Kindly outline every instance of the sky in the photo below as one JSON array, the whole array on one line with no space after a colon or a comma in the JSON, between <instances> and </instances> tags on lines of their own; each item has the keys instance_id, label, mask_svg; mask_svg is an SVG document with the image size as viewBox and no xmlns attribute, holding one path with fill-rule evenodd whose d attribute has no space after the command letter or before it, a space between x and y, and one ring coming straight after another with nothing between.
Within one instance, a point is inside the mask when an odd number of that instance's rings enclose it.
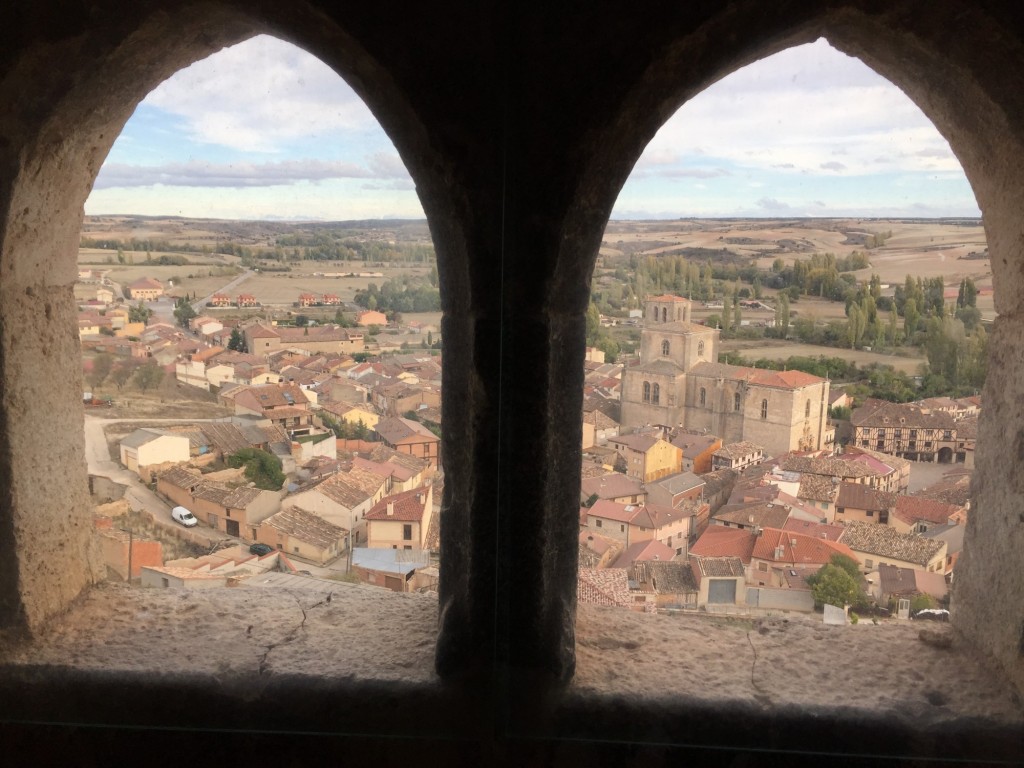
<instances>
[{"instance_id":1,"label":"sky","mask_svg":"<svg viewBox=\"0 0 1024 768\"><path fill-rule=\"evenodd\" d=\"M693 217L903 217L980 216L974 195L955 156L931 123L902 92L858 60L837 52L821 40L784 51L731 73L683 105L648 145L620 194L612 216L618 219L667 219ZM394 147L364 103L328 66L293 45L262 35L212 55L175 74L143 99L114 145L97 178L85 208L87 214L169 215L225 219L328 220L425 217L412 181Z\"/></svg>"}]
</instances>

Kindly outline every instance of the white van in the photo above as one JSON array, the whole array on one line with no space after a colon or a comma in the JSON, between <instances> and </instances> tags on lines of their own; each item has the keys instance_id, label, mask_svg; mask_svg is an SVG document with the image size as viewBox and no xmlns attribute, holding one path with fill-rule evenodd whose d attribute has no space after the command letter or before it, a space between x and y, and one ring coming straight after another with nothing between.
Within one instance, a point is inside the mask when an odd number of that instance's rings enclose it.
<instances>
[{"instance_id":1,"label":"white van","mask_svg":"<svg viewBox=\"0 0 1024 768\"><path fill-rule=\"evenodd\" d=\"M187 508L180 506L176 506L171 511L171 515L172 519L187 527L192 527L198 525L198 520Z\"/></svg>"}]
</instances>

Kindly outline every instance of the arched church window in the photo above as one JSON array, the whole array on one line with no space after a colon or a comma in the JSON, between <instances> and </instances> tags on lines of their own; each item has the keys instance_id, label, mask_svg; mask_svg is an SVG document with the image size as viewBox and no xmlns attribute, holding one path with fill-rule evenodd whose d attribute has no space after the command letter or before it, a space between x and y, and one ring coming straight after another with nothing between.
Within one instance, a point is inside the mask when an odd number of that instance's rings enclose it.
<instances>
[{"instance_id":1,"label":"arched church window","mask_svg":"<svg viewBox=\"0 0 1024 768\"><path fill-rule=\"evenodd\" d=\"M660 400L660 385L656 383L653 385L652 404L659 404Z\"/></svg>"},{"instance_id":2,"label":"arched church window","mask_svg":"<svg viewBox=\"0 0 1024 768\"><path fill-rule=\"evenodd\" d=\"M642 395L643 402L650 402L651 396L651 387L650 383L645 381L643 384L643 397Z\"/></svg>"},{"instance_id":3,"label":"arched church window","mask_svg":"<svg viewBox=\"0 0 1024 768\"><path fill-rule=\"evenodd\" d=\"M661 345L662 351L662 356L668 356L670 351L670 342L667 340L663 340Z\"/></svg>"},{"instance_id":4,"label":"arched church window","mask_svg":"<svg viewBox=\"0 0 1024 768\"><path fill-rule=\"evenodd\" d=\"M699 341L697 347L697 353L698 357L703 357L705 345L703 341Z\"/></svg>"},{"instance_id":5,"label":"arched church window","mask_svg":"<svg viewBox=\"0 0 1024 768\"><path fill-rule=\"evenodd\" d=\"M741 403L741 397L739 393L734 393L734 411L740 411Z\"/></svg>"},{"instance_id":6,"label":"arched church window","mask_svg":"<svg viewBox=\"0 0 1024 768\"><path fill-rule=\"evenodd\" d=\"M699 399L700 397L700 406L703 407L706 405L706 390L702 387L700 390Z\"/></svg>"},{"instance_id":7,"label":"arched church window","mask_svg":"<svg viewBox=\"0 0 1024 768\"><path fill-rule=\"evenodd\" d=\"M667 308L662 308L662 322L667 322Z\"/></svg>"},{"instance_id":8,"label":"arched church window","mask_svg":"<svg viewBox=\"0 0 1024 768\"><path fill-rule=\"evenodd\" d=\"M764 420L767 418L768 407L768 403L767 399L763 399L761 405L761 419Z\"/></svg>"}]
</instances>

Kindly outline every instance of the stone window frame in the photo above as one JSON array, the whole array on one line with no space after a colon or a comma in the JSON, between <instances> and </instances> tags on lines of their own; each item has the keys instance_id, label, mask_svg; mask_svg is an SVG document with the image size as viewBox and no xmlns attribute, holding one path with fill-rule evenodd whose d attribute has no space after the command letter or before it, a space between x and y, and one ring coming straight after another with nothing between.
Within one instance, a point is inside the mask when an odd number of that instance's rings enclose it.
<instances>
[{"instance_id":1,"label":"stone window frame","mask_svg":"<svg viewBox=\"0 0 1024 768\"><path fill-rule=\"evenodd\" d=\"M763 420L767 420L768 410L768 400L763 398L761 403L760 418Z\"/></svg>"},{"instance_id":2,"label":"stone window frame","mask_svg":"<svg viewBox=\"0 0 1024 768\"><path fill-rule=\"evenodd\" d=\"M651 403L655 405L660 404L660 384L656 382L652 385L651 396Z\"/></svg>"},{"instance_id":3,"label":"stone window frame","mask_svg":"<svg viewBox=\"0 0 1024 768\"><path fill-rule=\"evenodd\" d=\"M741 63L749 60L756 55L766 55L786 47L811 40L823 30L828 31L830 40L842 50L867 60L891 80L896 80L898 84L917 95L917 103L926 103L929 108L929 116L934 122L941 123L944 135L956 137L955 148L975 186L981 207L985 210L986 227L992 227L998 236L990 239L993 268L1003 277L1010 277L1007 273L1016 262L1012 261L1008 243L1014 242L1013 227L1010 223L1010 213L1021 208L1018 192L1011 170L1003 171L998 165L1013 165L1009 163L993 164L984 161L983 155L990 157L1006 156L1014 159L1022 154L1017 135L1018 123L1015 116L1021 114L1022 110L1009 108L1014 105L1009 94L1012 89L1007 87L1001 78L1009 78L1012 82L1020 73L1018 67L1013 66L1015 60L1005 55L1006 66L984 66L975 59L965 58L964 48L970 49L970 42L989 41L981 60L990 55L994 61L1003 61L1002 55L1009 47L1006 36L999 35L1000 30L990 17L969 7L960 10L967 19L960 21L959 28L972 29L972 35L966 45L945 46L946 39L937 40L934 31L943 26L941 22L952 19L952 6L941 6L937 14L928 13L930 19L926 22L913 18L913 13L890 20L880 11L873 17L852 1L848 9L845 3L835 8L831 6L820 12L816 11L805 18L800 16L802 9L790 10L785 18L774 22L777 26L762 30L758 29L759 25L754 23L755 19L761 18L741 4L730 15L726 26L728 36L719 27L724 23L711 12L702 33L713 42L720 40L724 43L719 56L706 58L708 63L700 62L706 69L701 69L695 66L692 73L680 65L680 60L689 61L685 56L686 50L684 43L664 44L664 50L651 46L650 60L644 59L643 87L640 94L645 98L638 101L646 107L656 106L660 109L647 109L658 116L671 114L670 106L680 103L692 92L704 84L736 69ZM75 210L74 204L69 207L65 204L69 201L73 203L76 195L84 195L79 189L64 199L56 188L57 181L56 170L62 163L73 172L64 176L65 181L69 180L75 184L80 181L74 153L80 149L76 137L70 137L66 145L52 140L60 137L59 132L56 136L52 132L40 137L40 145L31 145L29 151L19 157L20 162L15 171L18 175L16 185L12 185L13 190L4 189L4 201L11 204L3 208L5 217L3 235L7 239L3 245L4 256L9 262L12 257L11 233L31 233L37 230L41 217L51 217L54 211ZM425 139L426 131L422 131L416 140L409 139L400 149L404 157L416 157L410 146L419 143L424 150L425 160L420 162L419 174L414 173L421 195L428 200L432 209L445 208L456 211L460 201L444 195L443 186L437 177L460 193L489 192L489 188L475 189L464 174L460 175L463 170L453 158L446 164L438 163L438 172L432 175L423 170L431 162L439 159L437 153L431 154L426 150L433 146L444 146L444 141L449 138L439 126L435 133L430 134L433 143ZM616 93L616 104L621 100L623 113L638 116L634 121L607 120L603 125L612 126L602 135L594 128L595 140L608 139L606 154L594 153L602 174L610 179L609 184L614 189L624 178L640 150L633 153L626 152L626 156L617 167L613 162L603 162L611 156L607 152L619 152L642 146L646 143L633 134L624 138L614 131L622 131L621 126L629 122L629 132L641 134L641 138L648 138L653 132L655 118L646 117L647 112L637 109L629 112L635 105L634 92L627 87L625 83L620 93ZM494 318L483 309L487 303L474 303L476 310L471 322L467 319L470 315L462 302L462 293L458 301L451 299L456 305L452 314L446 320L451 337L459 339L453 346L453 357L457 358L456 367L468 380L473 372L486 372L486 362L482 362L464 349L475 348L488 344L489 337L483 335L483 342L467 333L466 329L474 323L483 333ZM549 294L556 297L559 304L557 311L543 308L539 312L536 307L526 307L522 310L529 321L528 326L534 342L538 339L537 328L550 329L577 329L582 326L582 298L570 295L570 290L563 293L553 289ZM519 660L535 658L530 654L537 654L535 663L530 668L539 668L559 679L563 679L566 674L565 670L571 667L568 657L560 654L558 642L552 641L545 644L544 640L527 637L528 650L523 651L517 644L514 657ZM1012 279L996 284L1002 286L1002 294L996 298L1001 317L1010 318L996 327L992 346L997 348L1001 342L1011 347L1015 344L1017 330L1013 320L1019 313L1015 311L1021 299L1016 298L1021 292L1015 290L1017 284ZM193 46L201 46L210 51L232 40L241 39L251 33L254 22L248 21L242 30L228 23L238 21L232 16L219 18L222 24L231 30L219 35L217 30L207 36L188 34L196 31L194 26L183 25L182 39L193 41ZM385 53L381 51L375 59L367 53L359 62L360 67L351 66L347 69L335 61L336 68L348 71L358 70L363 77L356 82L369 91L378 86L382 93L395 90L396 86L387 82L388 78L379 76L381 67L379 59L386 59ZM6 314L12 319L18 310L17 293L26 287L24 273L32 264L31 257L25 256L19 259L23 262L20 269L5 273L8 278L4 293ZM13 445L17 445L25 432L24 420L19 420L19 416L11 406L6 405L3 414L5 422L2 427L4 445L9 449ZM50 228L42 227L54 243L39 249L36 257L40 265L46 265L50 259L56 261L61 248L71 242L75 234L66 232L54 233ZM53 193L53 199L42 198L53 205L22 207L21 202L35 201L20 184L32 174L41 179L49 186L45 191ZM435 235L445 248L458 250L458 237L445 238L444 235L462 235L468 227L458 229L452 226L452 215L440 221L433 221L431 226L439 228ZM1005 398L1013 395L1011 377L1005 377L1001 379L1009 392L1003 394L992 387L985 388L990 402L1001 403L993 406L997 414L988 418L997 418L1001 415L1009 420L1012 410L1005 405ZM15 491L22 490L35 475L25 467L26 460L20 460L12 467L4 469L8 483L13 486ZM558 345L562 338L572 337L568 347L575 351L580 333L563 335L553 332L542 332L539 338L542 343L550 344L554 348L550 360L556 360L566 349ZM63 415L70 400L63 399L65 388L58 387L59 395L47 394L40 398L40 402L33 404L33 413L41 413L50 402L58 406L56 412ZM448 266L449 273L441 281L454 289L464 286L468 287L472 280L456 273L465 265L452 257ZM587 214L592 222L601 220L606 210L610 210L610 203L604 206L599 191L587 193ZM478 533L474 530L471 537L471 549L481 555L490 551L493 559L499 558L496 549L490 546L489 532ZM9 375L24 358L24 350L16 350L11 347L8 328L5 350L7 357L2 363L5 374ZM67 318L61 315L68 303L65 297L54 302L58 317L50 322L49 311L42 327L45 332L62 328ZM22 522L20 515L27 503L23 500L7 501L7 508L0 514L10 528L18 528L10 525L11 520ZM458 626L457 622L464 617L465 606L456 600L444 606L449 609L445 614L445 628ZM998 496L993 495L993 491L983 488L986 498L991 497L994 503L990 505L979 504L979 508L986 507L986 513L993 517L1010 512L1001 507ZM470 392L470 385L462 385L457 378L448 380L455 382L458 393L446 395L446 402L471 404L469 398L463 399L457 396ZM941 79L945 77L949 87L932 89L930 94L925 94L926 73L934 73L934 77ZM492 393L486 385L489 381L486 376L472 381L474 397L480 397L481 391L491 398ZM574 188L590 189L588 182L594 181L584 169L576 167L573 178L581 183ZM30 288L37 287L43 289L42 295L57 295L49 289L57 287L57 282L48 283L44 280L38 280L26 286ZM546 600L533 601L536 591L525 590L525 595L512 598L518 601L550 607ZM454 432L461 437L471 437L471 431L465 427L470 417L460 420L458 415L453 415L453 419L459 422ZM56 603L42 607L42 611L59 611L70 598L66 592L58 597ZM487 439L480 439L467 454L476 460L485 452L481 445L490 445ZM96 121L85 120L83 129L87 141L92 141L96 135ZM593 241L593 222L590 228L578 227L575 231L565 223L562 228L567 234L574 232L581 233ZM102 142L92 148L94 155L86 164L91 163L94 173L104 149ZM300 32L297 23L295 37L301 40L308 37L311 45L316 36L308 27ZM53 111L57 125L70 125L66 112L55 108ZM455 644L454 648L462 648L462 654L455 652L455 658L477 658L472 652L464 650L473 646ZM73 457L76 452L81 453L80 442L71 440L72 444L60 458L65 459L67 454ZM553 365L551 370L544 369L544 374L551 376L553 381L561 380L559 374L566 370ZM991 472L998 464L995 459L983 457L980 467ZM557 625L564 628L558 636L564 639L572 636L571 621ZM1000 622L1000 639L989 644L988 648L1005 647L1005 633ZM86 86L103 80L86 71L81 79ZM570 503L564 502L550 516L569 515ZM562 404L563 398L546 393L544 397L545 403L553 402L555 406ZM522 240L531 244L535 242L544 243L544 239L540 237L530 238L535 232L526 232ZM688 38L677 30L672 30L673 40L687 40L686 45L693 45ZM11 403L17 394L20 383L15 376L9 384L15 384L15 391L5 396L11 398ZM38 621L40 606L30 605L30 609L33 615L29 622ZM1006 374L1012 370L1011 362L1003 361L999 372ZM28 597L31 593L30 588L19 586L17 595ZM147 45L151 45L154 37L139 34L138 39ZM482 263L491 254L482 247L477 259ZM39 104L46 104L50 97L47 91L38 95ZM488 507L487 500L477 502L474 496L474 510ZM155 68L144 73L151 81L160 74ZM983 79L980 72L988 71L991 82L985 77L986 88L982 93L981 86ZM110 64L120 69L125 69L123 56ZM580 132L589 127L582 122L589 116L585 111L581 113ZM481 625L478 617L477 620L465 623L468 628L476 629ZM273 20L278 12L269 8L264 12L267 18ZM682 79L679 72L686 72L687 81L671 87L671 83ZM955 122L953 114L954 110L964 115L962 123ZM55 156L48 160L41 154L43 146ZM542 574L548 574L552 569L557 572L557 567L550 567L545 561ZM95 104L103 103L102 99L82 99L83 103ZM541 623L529 623L535 634L543 634L538 628ZM442 591L451 596L455 590L449 583ZM462 503L464 485L459 485L459 493L455 498ZM44 364L36 364L35 370L44 373L48 371ZM557 132L552 132L545 138L553 142L558 139ZM981 171L991 171L992 181L984 179ZM69 24L73 26L82 22L77 17L69 19ZM82 85L78 82L67 85L78 89L77 93L81 93ZM452 85L451 90L463 97L457 83ZM548 254L541 252L537 259L538 263L548 258ZM557 596L549 598L552 604L560 603L562 597ZM558 412L560 408L554 407L544 411L549 415ZM898 41L915 43L906 47L896 46ZM476 160L481 156L469 150L466 154ZM414 112L414 106L403 102L402 107L408 107L408 112ZM114 118L108 115L101 118L104 125ZM484 468L473 463L473 471L482 472ZM477 237L472 243L483 245L483 238ZM31 441L21 441L26 448L26 456ZM964 628L969 630L972 625L964 619ZM415 133L415 127L405 126L409 133ZM545 168L545 173L552 173L558 168ZM566 610L570 618L574 614L571 606ZM983 565L971 563L976 572ZM131 18L128 19L125 29L131 29ZM581 270L576 269L572 276L578 278ZM515 397L512 402L503 406L507 408L515 405ZM383 99L382 95L376 100L379 108ZM559 494L553 493L548 498L561 498ZM469 134L460 132L459 137L465 139ZM593 242L584 243L583 249L589 248ZM124 104L117 104L117 110L124 110ZM542 323L541 318L546 316L549 324ZM157 65L162 66L160 57L156 56ZM540 517L546 520L546 507ZM548 583L542 578L538 578L537 583ZM479 288L479 276L475 276L478 282L472 284ZM513 284L510 303L515 296ZM1010 41L1020 39L1009 34ZM493 169L487 168L483 172L484 176ZM453 668L449 666L445 670L450 674ZM580 151L577 155L585 156L587 152ZM512 225L518 225L521 221L513 220ZM101 7L96 13L101 14L105 12ZM8 262L5 266L9 271L12 267ZM28 353L33 351L32 346L27 346ZM979 634L975 633L975 638L984 639ZM160 24L169 23L165 17ZM552 287L550 279L545 287ZM453 125L458 126L458 121L452 120ZM57 156L55 149L59 149L61 154ZM479 415L479 411L474 409L473 414ZM503 249L506 243L503 239L501 243ZM511 317L516 317L516 313L511 311ZM657 25L648 24L644 27L653 27ZM567 223L577 224L576 219ZM454 309L450 304L445 310ZM913 27L910 33L905 27ZM564 296L569 296L568 300L563 302ZM559 214L549 213L552 218ZM130 93L127 102L132 102ZM523 205L521 200L513 202ZM509 229L515 231L517 227L513 226ZM936 116L945 119L937 121ZM510 349L516 350L514 343ZM568 499L572 494L564 494ZM885 23L892 20L898 23ZM288 25L281 22L282 28ZM439 657L445 655L439 651ZM490 437L484 433L483 438ZM596 246L592 250L596 254ZM556 287L560 287L555 279ZM570 320L562 320L570 316ZM457 507L455 513L460 514ZM455 442L450 436L449 441ZM62 109L64 104L58 104ZM444 110L444 104L439 109ZM438 202L435 196L443 202ZM512 208L511 213L517 212Z\"/></svg>"}]
</instances>

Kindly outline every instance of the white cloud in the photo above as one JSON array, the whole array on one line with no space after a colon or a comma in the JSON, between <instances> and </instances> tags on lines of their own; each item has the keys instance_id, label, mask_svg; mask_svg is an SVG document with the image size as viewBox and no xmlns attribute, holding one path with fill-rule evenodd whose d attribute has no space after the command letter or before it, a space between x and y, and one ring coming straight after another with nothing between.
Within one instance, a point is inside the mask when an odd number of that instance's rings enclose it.
<instances>
[{"instance_id":1,"label":"white cloud","mask_svg":"<svg viewBox=\"0 0 1024 768\"><path fill-rule=\"evenodd\" d=\"M945 140L907 96L858 60L835 51L822 40L810 45L795 47L736 71L684 104L653 138L637 165L641 170L652 165L670 166L673 158L684 158L700 149L703 165L713 164L715 159L743 167L818 172L840 154L847 174L879 173L878 156L885 155L889 171L959 170L959 165Z\"/></svg>"},{"instance_id":2,"label":"white cloud","mask_svg":"<svg viewBox=\"0 0 1024 768\"><path fill-rule=\"evenodd\" d=\"M144 102L179 118L192 141L246 151L276 152L283 143L320 138L339 131L380 131L379 125L365 104L337 74L317 58L286 42L266 36L260 36L219 52L176 73L147 96Z\"/></svg>"}]
</instances>

